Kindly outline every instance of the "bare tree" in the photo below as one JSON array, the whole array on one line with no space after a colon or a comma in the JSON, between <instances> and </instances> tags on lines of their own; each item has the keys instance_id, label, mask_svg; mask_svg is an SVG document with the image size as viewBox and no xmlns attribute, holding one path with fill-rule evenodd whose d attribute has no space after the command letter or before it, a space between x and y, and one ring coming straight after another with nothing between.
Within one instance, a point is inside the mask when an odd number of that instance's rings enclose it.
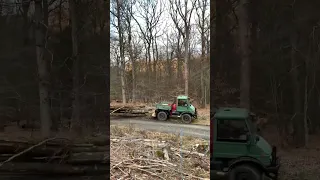
<instances>
[{"instance_id":1,"label":"bare tree","mask_svg":"<svg viewBox=\"0 0 320 180\"><path fill-rule=\"evenodd\" d=\"M249 31L248 16L248 12L247 8L248 2L247 0L240 0L239 5L239 16L238 14L239 22L239 33L241 61L241 70L240 91L240 105L245 108L250 109L250 69L251 63L250 65L249 50Z\"/></svg>"},{"instance_id":2,"label":"bare tree","mask_svg":"<svg viewBox=\"0 0 320 180\"><path fill-rule=\"evenodd\" d=\"M138 26L142 37L144 39L147 53L146 54L147 59L148 63L148 86L151 86L151 76L152 66L151 62L152 60L151 49L153 45L155 30L156 32L156 28L159 23L161 17L164 10L162 1L158 1L154 0L150 1L142 0L138 0L136 8L139 9L138 13L134 15L132 13L132 18L134 19ZM155 69L153 69L154 71L155 73ZM153 59L155 58L154 56Z\"/></svg>"},{"instance_id":3,"label":"bare tree","mask_svg":"<svg viewBox=\"0 0 320 180\"><path fill-rule=\"evenodd\" d=\"M124 25L125 21L123 18L124 14L125 7L124 9L124 4L123 2L119 0L114 0L113 3L114 9L110 11L111 13L117 20L116 24L114 24L117 29L118 36L119 40L120 56L120 71L121 85L122 99L122 103L126 104L126 91L125 86L126 88L125 79L125 65L126 65L124 53L125 51L124 37L125 33L124 31L125 23Z\"/></svg>"},{"instance_id":4,"label":"bare tree","mask_svg":"<svg viewBox=\"0 0 320 180\"><path fill-rule=\"evenodd\" d=\"M49 78L48 67L47 59L44 58L45 44L45 36L44 31L46 26L43 22L43 1L41 0L36 0L35 3L35 25L36 51L38 68L39 80L39 87L40 105L40 109L41 129L41 133L43 137L48 137L50 134L51 118L50 114L49 91L48 86L49 82Z\"/></svg>"},{"instance_id":5,"label":"bare tree","mask_svg":"<svg viewBox=\"0 0 320 180\"><path fill-rule=\"evenodd\" d=\"M207 13L209 2L208 0L198 0L197 2L197 6L196 11L198 19L197 23L198 29L200 33L201 37L201 51L200 74L200 81L201 83L200 92L201 106L204 107L205 105L205 90L204 79L203 65L203 61L205 61L206 55L206 45L209 46L206 41L207 37L208 37L206 33L209 29L211 27L207 27L207 22L210 17Z\"/></svg>"},{"instance_id":6,"label":"bare tree","mask_svg":"<svg viewBox=\"0 0 320 180\"><path fill-rule=\"evenodd\" d=\"M185 41L183 34L185 34L185 24L180 16L178 11L176 11L177 20L180 31L170 18L170 8L165 8L164 1L128 0L123 2L122 23L124 53L130 57L126 63L125 78L127 82L125 88L133 102L139 101L150 102L165 100L169 96L181 94L185 92L184 86L183 73L184 69L188 71L188 93L200 103L199 99L197 95L200 87L200 76L201 72L200 64L201 58L197 51L200 40L200 34L195 25L196 18L195 13L189 12L196 8L190 8L192 4L189 2L187 10L187 26L190 30L186 32L189 34L188 47L185 54L190 62L189 68L183 68L183 56ZM111 13L111 31L115 31L111 35L113 44L118 44L112 52L113 69L115 77L111 73L112 79L112 98L117 101L120 97L121 88L120 83L116 84L117 80L120 81L121 75L115 75L120 68L120 59L116 51L120 48L119 38L113 38L118 35L119 29L117 19L116 3L111 3L114 7ZM206 56L203 68L203 88L209 87L208 83L208 59ZM209 29L207 30L209 20L205 18L205 36L208 36ZM208 37L206 37L204 43L204 50L207 52ZM192 3L194 4L198 1L196 0ZM208 56L208 52L203 55ZM182 11L185 12L183 7Z\"/></svg>"},{"instance_id":7,"label":"bare tree","mask_svg":"<svg viewBox=\"0 0 320 180\"><path fill-rule=\"evenodd\" d=\"M185 94L188 95L189 87L189 70L188 72L189 67L188 62L189 64L189 46L190 40L191 22L191 18L193 14L193 10L195 9L197 0L193 0L189 1L190 0L185 0L182 2L179 0L169 0L170 2L170 14L173 21L176 27L183 37L184 39L184 52L185 50L184 57L185 61L184 68L184 72L185 90ZM182 20L182 24L181 26L181 22Z\"/></svg>"},{"instance_id":8,"label":"bare tree","mask_svg":"<svg viewBox=\"0 0 320 180\"><path fill-rule=\"evenodd\" d=\"M79 65L78 48L79 44L78 39L78 23L76 7L76 1L74 0L69 0L70 14L71 20L71 24L72 32L71 30L72 42L72 50L73 70L73 98L74 96L73 102L72 121L71 128L75 129L76 131L81 132L80 107L80 97L79 76Z\"/></svg>"},{"instance_id":9,"label":"bare tree","mask_svg":"<svg viewBox=\"0 0 320 180\"><path fill-rule=\"evenodd\" d=\"M124 11L126 23L126 28L128 39L129 59L130 57L132 68L132 92L132 101L134 102L136 98L136 82L135 69L136 71L135 62L135 58L133 52L133 45L132 38L133 34L132 29L132 16L134 16L133 12L133 8L134 2L131 0L127 0L125 6L125 13Z\"/></svg>"}]
</instances>

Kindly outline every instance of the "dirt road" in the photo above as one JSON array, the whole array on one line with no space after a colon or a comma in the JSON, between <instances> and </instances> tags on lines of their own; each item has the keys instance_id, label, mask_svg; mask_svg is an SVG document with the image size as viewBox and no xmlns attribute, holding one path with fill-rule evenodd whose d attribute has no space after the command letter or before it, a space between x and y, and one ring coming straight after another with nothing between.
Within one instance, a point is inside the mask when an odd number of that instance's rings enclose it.
<instances>
[{"instance_id":1,"label":"dirt road","mask_svg":"<svg viewBox=\"0 0 320 180\"><path fill-rule=\"evenodd\" d=\"M210 140L210 130L209 126L196 125L188 124L184 124L169 122L160 122L152 119L134 118L111 118L111 125L119 125L132 126L140 129L154 131L168 133L179 134L182 130L182 135L185 136L189 136L196 137L208 140Z\"/></svg>"}]
</instances>

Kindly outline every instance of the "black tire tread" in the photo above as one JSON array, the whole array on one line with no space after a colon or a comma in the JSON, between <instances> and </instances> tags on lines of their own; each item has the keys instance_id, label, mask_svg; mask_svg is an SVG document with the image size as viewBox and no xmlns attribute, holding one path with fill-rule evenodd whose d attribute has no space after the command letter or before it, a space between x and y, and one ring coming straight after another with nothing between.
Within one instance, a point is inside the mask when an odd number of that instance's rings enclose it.
<instances>
[{"instance_id":1,"label":"black tire tread","mask_svg":"<svg viewBox=\"0 0 320 180\"><path fill-rule=\"evenodd\" d=\"M156 118L157 116L157 120L162 121L166 121L168 118L168 114L164 111L160 111L158 112ZM160 113L165 113L166 115L166 119L164 120L160 120L158 117L159 112Z\"/></svg>"},{"instance_id":2,"label":"black tire tread","mask_svg":"<svg viewBox=\"0 0 320 180\"><path fill-rule=\"evenodd\" d=\"M250 164L244 164L242 165L236 166L230 170L229 177L228 175L228 180L237 180L236 175L238 174L236 173L243 172L251 172L254 178L250 178L250 180L262 180L262 172L259 170L260 169Z\"/></svg>"}]
</instances>

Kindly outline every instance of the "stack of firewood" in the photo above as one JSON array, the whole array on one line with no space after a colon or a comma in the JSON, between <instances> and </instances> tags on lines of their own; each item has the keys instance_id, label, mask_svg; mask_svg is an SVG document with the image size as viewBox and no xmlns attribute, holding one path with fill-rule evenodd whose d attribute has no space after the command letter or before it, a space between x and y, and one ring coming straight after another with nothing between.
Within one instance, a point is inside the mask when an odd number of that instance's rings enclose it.
<instances>
[{"instance_id":1,"label":"stack of firewood","mask_svg":"<svg viewBox=\"0 0 320 180\"><path fill-rule=\"evenodd\" d=\"M16 141L0 140L0 174L11 173L57 175L64 175L68 176L73 175L105 175L110 168L108 160L109 158L109 150L108 141L90 142L90 144L76 144L69 140L63 139L52 138L39 142Z\"/></svg>"}]
</instances>

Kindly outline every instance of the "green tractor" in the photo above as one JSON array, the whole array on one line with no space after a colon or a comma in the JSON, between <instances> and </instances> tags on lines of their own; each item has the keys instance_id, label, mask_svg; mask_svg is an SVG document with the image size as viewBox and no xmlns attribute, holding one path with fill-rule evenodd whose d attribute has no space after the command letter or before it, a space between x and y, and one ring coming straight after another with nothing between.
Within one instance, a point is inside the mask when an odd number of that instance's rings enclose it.
<instances>
[{"instance_id":1,"label":"green tractor","mask_svg":"<svg viewBox=\"0 0 320 180\"><path fill-rule=\"evenodd\" d=\"M184 95L180 95L175 98L173 103L163 102L156 104L156 109L152 116L157 118L160 121L165 121L168 119L172 117L176 117L180 118L183 122L188 124L192 122L192 120L197 118L197 111L195 107L191 104L190 100L191 99Z\"/></svg>"},{"instance_id":2,"label":"green tractor","mask_svg":"<svg viewBox=\"0 0 320 180\"><path fill-rule=\"evenodd\" d=\"M221 175L221 179L238 180L248 180L277 179L280 165L280 161L277 155L277 151L275 146L272 147L264 138L258 135L259 129L254 124L255 116L245 109L241 108L218 108L214 114L211 124L211 140L210 147L212 156L211 157L211 177L215 177L218 180Z\"/></svg>"}]
</instances>

